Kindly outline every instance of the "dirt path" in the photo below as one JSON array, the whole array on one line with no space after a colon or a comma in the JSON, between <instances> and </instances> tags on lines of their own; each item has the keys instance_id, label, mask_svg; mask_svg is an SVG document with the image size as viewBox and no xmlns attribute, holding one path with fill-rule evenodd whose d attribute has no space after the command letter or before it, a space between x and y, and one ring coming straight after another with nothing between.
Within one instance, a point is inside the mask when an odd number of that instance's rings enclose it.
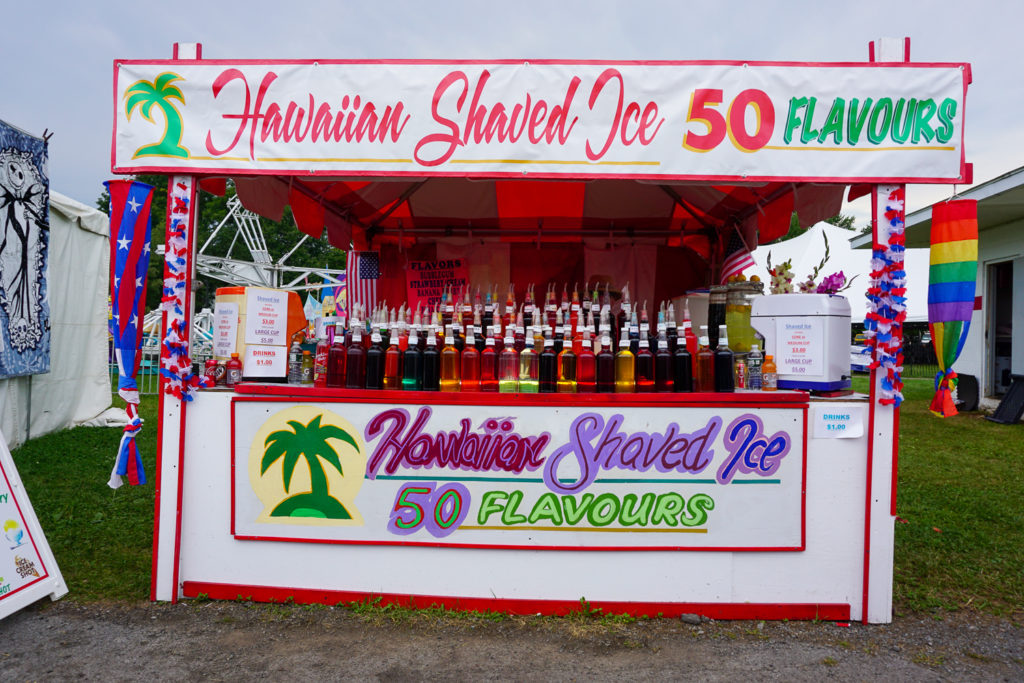
<instances>
[{"instance_id":1,"label":"dirt path","mask_svg":"<svg viewBox=\"0 0 1024 683\"><path fill-rule=\"evenodd\" d=\"M973 614L954 614L941 621L925 617L898 618L892 626L838 626L832 623L708 622L692 625L677 619L630 621L582 616L561 619L440 615L430 612L418 612L204 602L173 605L83 605L43 602L0 622L0 680L251 680L478 680L482 679L553 680L690 679L714 681L747 678L774 680L1024 680L1024 624Z\"/></svg>"}]
</instances>

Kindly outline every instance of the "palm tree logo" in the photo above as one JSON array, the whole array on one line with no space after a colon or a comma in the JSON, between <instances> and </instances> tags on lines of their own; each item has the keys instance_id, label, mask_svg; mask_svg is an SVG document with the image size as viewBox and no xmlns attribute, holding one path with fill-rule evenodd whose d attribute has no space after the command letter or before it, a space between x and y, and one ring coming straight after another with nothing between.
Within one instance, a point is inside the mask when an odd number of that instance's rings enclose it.
<instances>
[{"instance_id":1,"label":"palm tree logo","mask_svg":"<svg viewBox=\"0 0 1024 683\"><path fill-rule=\"evenodd\" d=\"M278 459L283 459L282 472L284 491L290 493L294 472L300 457L304 459L309 473L311 490L292 495L280 502L270 513L270 517L309 517L339 520L347 520L353 517L339 500L331 495L325 470L320 460L324 461L344 476L338 453L328 441L334 439L350 444L358 451L360 446L350 434L338 426L321 424L322 415L318 415L305 424L297 420L288 420L291 429L276 430L266 437L260 471L261 477Z\"/></svg>"},{"instance_id":2,"label":"palm tree logo","mask_svg":"<svg viewBox=\"0 0 1024 683\"><path fill-rule=\"evenodd\" d=\"M163 135L158 143L140 147L133 155L133 159L142 156L165 156L183 158L189 158L190 152L181 145L183 130L183 123L181 115L171 100L176 98L183 106L185 102L182 90L172 83L185 80L180 75L170 72L163 72L153 81L139 80L129 86L124 95L126 115L129 121L135 109L139 108L144 118L153 123L152 110L155 104L164 116L165 124Z\"/></svg>"}]
</instances>

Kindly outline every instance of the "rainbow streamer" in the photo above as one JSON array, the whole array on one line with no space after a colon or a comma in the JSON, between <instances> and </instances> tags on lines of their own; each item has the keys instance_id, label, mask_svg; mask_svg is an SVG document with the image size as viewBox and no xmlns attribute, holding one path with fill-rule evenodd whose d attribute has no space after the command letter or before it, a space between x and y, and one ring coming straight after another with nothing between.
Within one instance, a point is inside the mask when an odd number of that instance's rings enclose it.
<instances>
[{"instance_id":1,"label":"rainbow streamer","mask_svg":"<svg viewBox=\"0 0 1024 683\"><path fill-rule=\"evenodd\" d=\"M951 368L961 352L968 334L974 305L978 245L977 232L977 200L955 200L937 204L933 207L932 218L928 298L929 325L939 368L935 378L936 394L930 406L931 411L938 416L947 417L958 414L950 394L957 383L957 375Z\"/></svg>"}]
</instances>

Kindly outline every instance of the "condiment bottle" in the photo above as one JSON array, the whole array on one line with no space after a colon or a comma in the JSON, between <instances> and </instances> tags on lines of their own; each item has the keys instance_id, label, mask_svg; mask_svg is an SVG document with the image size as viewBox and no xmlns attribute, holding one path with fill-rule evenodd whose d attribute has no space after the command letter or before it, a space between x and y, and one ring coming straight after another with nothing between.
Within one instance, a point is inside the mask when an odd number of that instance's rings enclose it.
<instances>
[{"instance_id":1,"label":"condiment bottle","mask_svg":"<svg viewBox=\"0 0 1024 683\"><path fill-rule=\"evenodd\" d=\"M538 365L539 393L555 393L557 385L558 375L558 356L555 351L554 346L554 341L551 337L543 340L543 349L539 356Z\"/></svg>"},{"instance_id":2,"label":"condiment bottle","mask_svg":"<svg viewBox=\"0 0 1024 683\"><path fill-rule=\"evenodd\" d=\"M230 358L226 364L226 374L225 378L226 386L233 387L241 380L242 374L242 364L237 353L232 353Z\"/></svg>"},{"instance_id":3,"label":"condiment bottle","mask_svg":"<svg viewBox=\"0 0 1024 683\"><path fill-rule=\"evenodd\" d=\"M439 391L440 387L440 353L437 347L437 337L433 334L428 334L426 348L423 352L422 363L423 367L422 376L422 389L426 391Z\"/></svg>"},{"instance_id":4,"label":"condiment bottle","mask_svg":"<svg viewBox=\"0 0 1024 683\"><path fill-rule=\"evenodd\" d=\"M460 372L460 391L480 391L481 354L476 348L476 337L474 327L470 325L467 329L467 336L460 360L461 365Z\"/></svg>"},{"instance_id":5,"label":"condiment bottle","mask_svg":"<svg viewBox=\"0 0 1024 683\"><path fill-rule=\"evenodd\" d=\"M635 370L636 392L650 393L655 390L655 357L649 347L649 341L647 337L647 329L641 326L640 331L640 338L638 342L638 349L635 360Z\"/></svg>"},{"instance_id":6,"label":"condiment bottle","mask_svg":"<svg viewBox=\"0 0 1024 683\"><path fill-rule=\"evenodd\" d=\"M655 388L657 392L672 392L674 383L673 380L672 355L668 348L668 339L659 337L658 342L658 349L655 355L654 363L655 367Z\"/></svg>"},{"instance_id":7,"label":"condiment bottle","mask_svg":"<svg viewBox=\"0 0 1024 683\"><path fill-rule=\"evenodd\" d=\"M773 355L766 355L764 362L761 368L762 376L762 389L765 391L773 391L777 390L777 368Z\"/></svg>"},{"instance_id":8,"label":"condiment bottle","mask_svg":"<svg viewBox=\"0 0 1024 683\"><path fill-rule=\"evenodd\" d=\"M714 384L716 392L726 393L735 391L735 379L733 363L734 355L728 345L727 326L723 323L719 328L719 342L714 355Z\"/></svg>"},{"instance_id":9,"label":"condiment bottle","mask_svg":"<svg viewBox=\"0 0 1024 683\"><path fill-rule=\"evenodd\" d=\"M357 322L353 325L352 336L352 341L347 350L346 365L346 388L353 389L364 389L366 385L366 358L367 350L362 347L362 325Z\"/></svg>"},{"instance_id":10,"label":"condiment bottle","mask_svg":"<svg viewBox=\"0 0 1024 683\"><path fill-rule=\"evenodd\" d=\"M378 390L383 389L383 384L385 360L385 349L382 343L382 337L375 328L371 336L371 346L366 353L366 372L365 385L367 389L373 389Z\"/></svg>"},{"instance_id":11,"label":"condiment bottle","mask_svg":"<svg viewBox=\"0 0 1024 683\"><path fill-rule=\"evenodd\" d=\"M702 334L699 339L699 346L695 364L694 390L697 392L713 392L715 388L714 379L714 354L709 347L709 340L706 334ZM702 326L702 333L706 330Z\"/></svg>"},{"instance_id":12,"label":"condiment bottle","mask_svg":"<svg viewBox=\"0 0 1024 683\"><path fill-rule=\"evenodd\" d=\"M494 337L490 336L486 340L484 351L480 354L480 391L487 392L498 392L498 353L496 350Z\"/></svg>"},{"instance_id":13,"label":"condiment bottle","mask_svg":"<svg viewBox=\"0 0 1024 683\"><path fill-rule=\"evenodd\" d=\"M499 392L504 393L516 393L519 389L519 354L516 350L511 327L507 327L504 342L504 347L499 357Z\"/></svg>"},{"instance_id":14,"label":"condiment bottle","mask_svg":"<svg viewBox=\"0 0 1024 683\"><path fill-rule=\"evenodd\" d=\"M408 391L422 389L422 383L423 351L419 349L418 326L413 326L410 332L408 346L403 357L403 370L402 389Z\"/></svg>"},{"instance_id":15,"label":"condiment bottle","mask_svg":"<svg viewBox=\"0 0 1024 683\"><path fill-rule=\"evenodd\" d=\"M450 325L445 338L445 345L441 351L440 358L440 376L439 385L441 391L450 392L456 392L460 390L460 380L459 376L460 354L455 345L453 335L455 331Z\"/></svg>"},{"instance_id":16,"label":"condiment bottle","mask_svg":"<svg viewBox=\"0 0 1024 683\"><path fill-rule=\"evenodd\" d=\"M632 393L636 391L635 374L635 356L630 350L630 341L628 337L628 327L620 339L619 346L619 351L615 357L615 393Z\"/></svg>"},{"instance_id":17,"label":"condiment bottle","mask_svg":"<svg viewBox=\"0 0 1024 683\"><path fill-rule=\"evenodd\" d=\"M596 356L596 384L597 392L602 393L611 393L615 391L615 356L611 349L611 341L606 330L601 338L601 347L600 351Z\"/></svg>"}]
</instances>

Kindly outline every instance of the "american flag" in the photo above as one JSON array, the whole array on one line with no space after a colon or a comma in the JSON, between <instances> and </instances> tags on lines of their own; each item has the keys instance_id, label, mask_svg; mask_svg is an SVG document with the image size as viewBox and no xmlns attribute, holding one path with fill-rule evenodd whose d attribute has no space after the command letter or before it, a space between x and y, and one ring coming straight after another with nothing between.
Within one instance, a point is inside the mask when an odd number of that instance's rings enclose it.
<instances>
[{"instance_id":1,"label":"american flag","mask_svg":"<svg viewBox=\"0 0 1024 683\"><path fill-rule=\"evenodd\" d=\"M118 393L126 401L130 422L123 435L111 480L111 486L115 488L120 485L120 477L127 474L130 484L145 484L141 458L135 443L135 435L142 426L137 412L138 394L135 377L141 361L142 326L145 310L146 278L150 255L151 226L149 217L153 186L127 179L106 182L110 196L111 253L112 270L111 275L112 309L111 332L119 370Z\"/></svg>"},{"instance_id":2,"label":"american flag","mask_svg":"<svg viewBox=\"0 0 1024 683\"><path fill-rule=\"evenodd\" d=\"M353 315L356 305L361 305L364 314L373 310L377 299L377 284L380 277L379 256L378 252L360 251L348 251L346 271L347 303L348 315Z\"/></svg>"},{"instance_id":3,"label":"american flag","mask_svg":"<svg viewBox=\"0 0 1024 683\"><path fill-rule=\"evenodd\" d=\"M725 284L728 278L741 273L748 267L755 265L755 261L740 234L738 229L734 229L726 246L720 276L720 284Z\"/></svg>"}]
</instances>

